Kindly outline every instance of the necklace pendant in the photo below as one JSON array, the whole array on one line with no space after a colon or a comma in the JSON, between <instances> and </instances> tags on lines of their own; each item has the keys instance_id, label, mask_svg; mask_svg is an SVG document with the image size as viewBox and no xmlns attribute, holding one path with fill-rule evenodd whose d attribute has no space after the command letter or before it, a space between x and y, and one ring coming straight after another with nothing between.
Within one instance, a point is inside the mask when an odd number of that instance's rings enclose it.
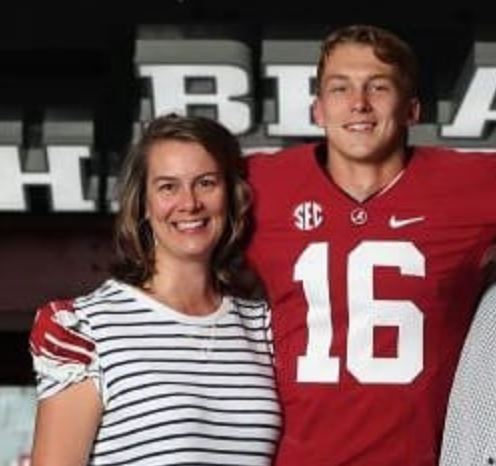
<instances>
[{"instance_id":1,"label":"necklace pendant","mask_svg":"<svg viewBox=\"0 0 496 466\"><path fill-rule=\"evenodd\" d=\"M208 336L203 340L202 347L202 359L207 360L211 359L211 356L214 350L216 338L216 327L217 326L213 325L208 327Z\"/></svg>"}]
</instances>

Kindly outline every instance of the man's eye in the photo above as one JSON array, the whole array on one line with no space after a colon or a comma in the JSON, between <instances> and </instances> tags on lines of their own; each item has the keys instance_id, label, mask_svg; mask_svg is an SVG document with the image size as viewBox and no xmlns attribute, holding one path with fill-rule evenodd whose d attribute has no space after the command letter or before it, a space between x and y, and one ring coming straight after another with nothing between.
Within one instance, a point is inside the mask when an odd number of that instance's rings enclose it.
<instances>
[{"instance_id":1,"label":"man's eye","mask_svg":"<svg viewBox=\"0 0 496 466\"><path fill-rule=\"evenodd\" d=\"M389 91L390 87L390 85L386 83L375 83L370 86L370 89L374 92L380 92Z\"/></svg>"},{"instance_id":2,"label":"man's eye","mask_svg":"<svg viewBox=\"0 0 496 466\"><path fill-rule=\"evenodd\" d=\"M329 88L329 92L333 94L337 94L342 93L346 91L346 87L344 86L333 86Z\"/></svg>"}]
</instances>

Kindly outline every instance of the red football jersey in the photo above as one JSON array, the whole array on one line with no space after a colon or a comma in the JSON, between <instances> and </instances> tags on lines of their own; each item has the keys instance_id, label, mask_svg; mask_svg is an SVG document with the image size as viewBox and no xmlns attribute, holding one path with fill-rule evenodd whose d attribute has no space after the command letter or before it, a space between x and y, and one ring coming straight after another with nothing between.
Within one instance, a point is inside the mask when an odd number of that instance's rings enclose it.
<instances>
[{"instance_id":1,"label":"red football jersey","mask_svg":"<svg viewBox=\"0 0 496 466\"><path fill-rule=\"evenodd\" d=\"M496 155L462 154L447 150L431 148L415 148L404 172L386 190L361 203L349 197L328 178L316 159L317 146L307 145L286 150L276 155L257 155L249 159L250 178L255 194L255 234L248 255L266 283L272 308L277 380L283 407L284 430L276 462L277 466L437 466L447 399L459 353L486 275L485 266L496 238Z\"/></svg>"}]
</instances>

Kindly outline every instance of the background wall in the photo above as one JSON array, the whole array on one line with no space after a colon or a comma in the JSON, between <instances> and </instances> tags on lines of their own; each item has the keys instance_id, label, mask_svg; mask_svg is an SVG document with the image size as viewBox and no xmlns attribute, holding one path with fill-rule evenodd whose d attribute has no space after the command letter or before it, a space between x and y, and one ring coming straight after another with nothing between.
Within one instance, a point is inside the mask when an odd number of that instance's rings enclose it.
<instances>
[{"instance_id":1,"label":"background wall","mask_svg":"<svg viewBox=\"0 0 496 466\"><path fill-rule=\"evenodd\" d=\"M301 40L319 40L335 27L350 23L371 23L391 29L411 43L418 54L421 65L421 94L424 104L423 122L435 122L438 118L437 100L451 98L456 92L456 84L468 55L476 40L496 41L496 6L489 7L483 2L452 2L447 6L404 1L393 8L372 3L363 5L313 0L302 2L251 2L182 0L155 2L140 1L129 7L120 2L114 6L85 2L65 2L64 7L46 2L12 2L0 13L0 146L5 124L21 120L20 135L22 147L35 147L40 144L45 116L48 108L57 108L60 113L92 122L91 145L96 155L91 162L95 171L111 171L115 158L120 158L128 146L142 101L143 83L137 78L134 63L137 32L141 24L171 24L191 30L199 37L216 29L236 31L236 38L245 42L253 52L255 112L260 115L262 100L273 92L271 84L258 78L261 74L260 54L262 38L277 38ZM1 357L0 386L31 386L32 378L26 340L35 307L50 298L72 296L89 290L106 275L106 268L111 260L111 214L102 206L98 213L59 213L51 211L46 193L42 188L32 187L29 212L0 212L0 351ZM0 452L6 452L4 445L11 443L1 422L12 426L12 410L0 418ZM32 409L32 390L15 394L24 397L26 409ZM0 466L11 466L14 454L7 458L0 457ZM0 390L0 400L13 400L11 393ZM298 138L286 138L285 143L297 142ZM2 193L2 176L0 172L0 197ZM30 423L28 414L21 423Z\"/></svg>"}]
</instances>

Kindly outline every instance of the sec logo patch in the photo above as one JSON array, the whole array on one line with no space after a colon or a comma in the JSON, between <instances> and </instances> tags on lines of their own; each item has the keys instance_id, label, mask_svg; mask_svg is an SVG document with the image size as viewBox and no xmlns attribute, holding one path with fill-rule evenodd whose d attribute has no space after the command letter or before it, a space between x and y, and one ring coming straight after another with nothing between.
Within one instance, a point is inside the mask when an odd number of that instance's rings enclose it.
<instances>
[{"instance_id":1,"label":"sec logo patch","mask_svg":"<svg viewBox=\"0 0 496 466\"><path fill-rule=\"evenodd\" d=\"M321 206L317 202L313 201L307 201L300 204L295 208L293 212L294 224L296 228L302 231L308 231L313 230L317 228L322 224L324 219L323 210Z\"/></svg>"}]
</instances>

